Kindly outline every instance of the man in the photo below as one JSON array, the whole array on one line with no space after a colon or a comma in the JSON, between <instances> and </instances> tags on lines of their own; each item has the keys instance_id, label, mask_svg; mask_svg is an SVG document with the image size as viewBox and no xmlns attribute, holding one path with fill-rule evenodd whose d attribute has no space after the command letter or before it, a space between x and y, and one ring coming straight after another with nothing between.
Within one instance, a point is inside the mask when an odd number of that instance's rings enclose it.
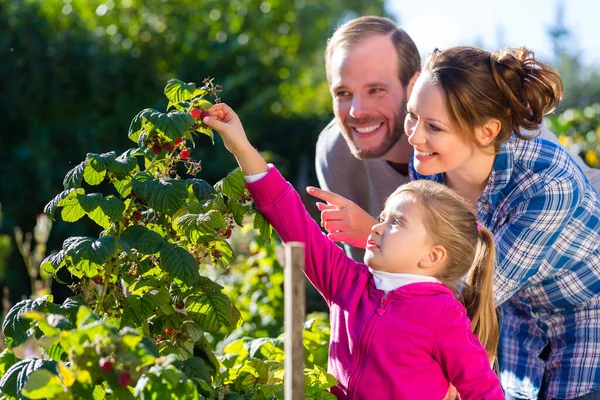
<instances>
[{"instance_id":1,"label":"man","mask_svg":"<svg viewBox=\"0 0 600 400\"><path fill-rule=\"evenodd\" d=\"M316 171L321 188L334 193L313 189L309 193L326 201L330 204L317 203L322 213L322 223L334 241L345 242L346 252L357 261L362 261L364 253L364 243L352 243L351 237L367 237L373 222L373 218L379 214L387 197L401 184L408 182L408 165L412 151L403 127L406 111L406 104L415 81L420 71L420 56L416 46L408 34L387 18L369 16L355 19L338 28L329 40L325 54L327 77L333 99L333 107L335 118L320 134L316 150ZM586 166L579 156L573 154L573 158L581 167L596 190L600 190L600 171ZM543 126L539 137L558 143L557 137ZM361 235L347 235L346 229L367 231ZM358 207L366 211L369 215L359 211Z\"/></svg>"}]
</instances>

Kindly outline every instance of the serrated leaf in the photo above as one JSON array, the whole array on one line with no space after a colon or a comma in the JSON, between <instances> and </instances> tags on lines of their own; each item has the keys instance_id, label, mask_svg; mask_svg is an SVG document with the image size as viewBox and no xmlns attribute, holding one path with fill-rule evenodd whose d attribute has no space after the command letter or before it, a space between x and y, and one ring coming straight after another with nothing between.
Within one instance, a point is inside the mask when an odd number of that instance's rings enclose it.
<instances>
[{"instance_id":1,"label":"serrated leaf","mask_svg":"<svg viewBox=\"0 0 600 400\"><path fill-rule=\"evenodd\" d=\"M110 220L99 207L93 211L89 213L88 212L88 217L101 227L105 229L109 229L111 225L111 221Z\"/></svg>"},{"instance_id":2,"label":"serrated leaf","mask_svg":"<svg viewBox=\"0 0 600 400\"><path fill-rule=\"evenodd\" d=\"M174 179L163 178L155 179L150 175L146 173L137 173L132 180L133 188L137 195L146 200L148 206L161 213L172 214L184 205L188 194L185 181Z\"/></svg>"},{"instance_id":3,"label":"serrated leaf","mask_svg":"<svg viewBox=\"0 0 600 400\"><path fill-rule=\"evenodd\" d=\"M65 190L81 187L83 177L84 169L88 161L83 161L67 173L63 181L63 185Z\"/></svg>"},{"instance_id":4,"label":"serrated leaf","mask_svg":"<svg viewBox=\"0 0 600 400\"><path fill-rule=\"evenodd\" d=\"M207 182L201 179L194 178L190 178L186 180L186 185L191 186L194 194L199 201L207 200L210 199L215 192L214 188Z\"/></svg>"},{"instance_id":5,"label":"serrated leaf","mask_svg":"<svg viewBox=\"0 0 600 400\"><path fill-rule=\"evenodd\" d=\"M113 151L101 154L92 153L88 153L86 158L87 164L91 166L95 171L100 172L106 171L112 165L116 158L116 153Z\"/></svg>"},{"instance_id":6,"label":"serrated leaf","mask_svg":"<svg viewBox=\"0 0 600 400\"><path fill-rule=\"evenodd\" d=\"M183 372L187 377L192 378L197 378L201 379L206 382L211 382L211 375L205 363L201 358L197 357L193 357L183 361L175 361L174 366Z\"/></svg>"},{"instance_id":7,"label":"serrated leaf","mask_svg":"<svg viewBox=\"0 0 600 400\"><path fill-rule=\"evenodd\" d=\"M138 169L137 161L135 157L129 156L125 153L120 156L116 158L109 168L109 172L113 173L118 180L124 179L130 175L134 171Z\"/></svg>"},{"instance_id":8,"label":"serrated leaf","mask_svg":"<svg viewBox=\"0 0 600 400\"><path fill-rule=\"evenodd\" d=\"M90 193L92 194L80 195L77 196L77 200L82 209L87 213L91 212L99 206L103 198L102 194L98 193Z\"/></svg>"},{"instance_id":9,"label":"serrated leaf","mask_svg":"<svg viewBox=\"0 0 600 400\"><path fill-rule=\"evenodd\" d=\"M200 96L206 93L205 91L196 87L195 83L185 83L182 81L175 79L170 79L164 89L164 93L169 101L168 109L173 105L185 101L190 100L197 96Z\"/></svg>"},{"instance_id":10,"label":"serrated leaf","mask_svg":"<svg viewBox=\"0 0 600 400\"><path fill-rule=\"evenodd\" d=\"M271 239L272 233L272 227L270 224L261 213L257 211L255 214L253 223L254 229L260 230L259 231L261 238L265 240L265 245L268 245Z\"/></svg>"},{"instance_id":11,"label":"serrated leaf","mask_svg":"<svg viewBox=\"0 0 600 400\"><path fill-rule=\"evenodd\" d=\"M143 296L133 295L128 296L124 301L124 311L122 319L123 319L122 324L124 323L135 328L140 326L151 316L155 313L154 310L160 307L156 297L152 296L144 296L147 294L141 295Z\"/></svg>"},{"instance_id":12,"label":"serrated leaf","mask_svg":"<svg viewBox=\"0 0 600 400\"><path fill-rule=\"evenodd\" d=\"M32 334L28 331L31 325L31 321L25 318L23 315L32 310L33 300L26 299L19 302L12 307L5 316L2 326L3 334L4 335L7 348L12 348L21 344Z\"/></svg>"},{"instance_id":13,"label":"serrated leaf","mask_svg":"<svg viewBox=\"0 0 600 400\"><path fill-rule=\"evenodd\" d=\"M189 285L191 285L198 281L199 277L199 265L195 258L185 249L181 247L177 247L166 241L162 245L160 252L160 267L165 271L174 277L179 279Z\"/></svg>"},{"instance_id":14,"label":"serrated leaf","mask_svg":"<svg viewBox=\"0 0 600 400\"><path fill-rule=\"evenodd\" d=\"M236 327L240 317L239 312L228 297L220 291L208 289L202 293L188 297L186 303L186 313L204 330L211 333L216 333L224 326L229 333Z\"/></svg>"},{"instance_id":15,"label":"serrated leaf","mask_svg":"<svg viewBox=\"0 0 600 400\"><path fill-rule=\"evenodd\" d=\"M40 264L40 268L47 273L54 275L64 264L65 258L65 254L64 250L60 250L59 252L51 254L44 259Z\"/></svg>"},{"instance_id":16,"label":"serrated leaf","mask_svg":"<svg viewBox=\"0 0 600 400\"><path fill-rule=\"evenodd\" d=\"M104 214L109 218L111 222L118 220L122 215L125 210L125 204L119 199L111 195L102 199L101 204L100 202L100 207Z\"/></svg>"},{"instance_id":17,"label":"serrated leaf","mask_svg":"<svg viewBox=\"0 0 600 400\"><path fill-rule=\"evenodd\" d=\"M174 228L180 233L189 237L192 242L199 243L205 243L213 240L217 236L218 231L226 228L226 222L221 213L215 210L210 210L209 212L201 214L186 214L179 217L174 224Z\"/></svg>"},{"instance_id":18,"label":"serrated leaf","mask_svg":"<svg viewBox=\"0 0 600 400\"><path fill-rule=\"evenodd\" d=\"M113 185L119 194L122 198L128 197L131 193L132 188L131 181L130 179L119 180L115 180L113 179L112 181Z\"/></svg>"},{"instance_id":19,"label":"serrated leaf","mask_svg":"<svg viewBox=\"0 0 600 400\"><path fill-rule=\"evenodd\" d=\"M119 237L120 240L124 241L130 245L128 246L133 247L137 246L140 239L142 235L146 233L151 231L145 227L140 225L132 225L123 231Z\"/></svg>"},{"instance_id":20,"label":"serrated leaf","mask_svg":"<svg viewBox=\"0 0 600 400\"><path fill-rule=\"evenodd\" d=\"M52 398L56 395L65 391L59 377L46 369L37 369L30 374L22 391L22 395L29 399L43 399Z\"/></svg>"},{"instance_id":21,"label":"serrated leaf","mask_svg":"<svg viewBox=\"0 0 600 400\"><path fill-rule=\"evenodd\" d=\"M168 113L155 112L147 113L142 116L142 128L146 133L146 140L149 140L157 134L174 141L185 135L186 131L190 129L194 125L195 121L189 113L177 111Z\"/></svg>"},{"instance_id":22,"label":"serrated leaf","mask_svg":"<svg viewBox=\"0 0 600 400\"><path fill-rule=\"evenodd\" d=\"M138 251L142 254L149 255L158 253L160 251L165 240L161 235L153 231L148 230L140 236L137 243L138 247Z\"/></svg>"},{"instance_id":23,"label":"serrated leaf","mask_svg":"<svg viewBox=\"0 0 600 400\"><path fill-rule=\"evenodd\" d=\"M83 176L85 181L90 185L97 185L103 182L106 172L105 170L100 172L96 171L88 162L84 168L84 172Z\"/></svg>"},{"instance_id":24,"label":"serrated leaf","mask_svg":"<svg viewBox=\"0 0 600 400\"><path fill-rule=\"evenodd\" d=\"M66 200L73 198L80 194L85 194L84 189L80 188L76 188L72 189L68 189L60 193L56 196L44 207L44 213L50 218L54 221L54 213L57 207L63 205Z\"/></svg>"},{"instance_id":25,"label":"serrated leaf","mask_svg":"<svg viewBox=\"0 0 600 400\"><path fill-rule=\"evenodd\" d=\"M45 369L49 371L54 371L57 362L38 359L25 359L27 360L22 360L11 366L4 376L0 380L0 393L19 398L21 397L21 393L29 378L35 370Z\"/></svg>"},{"instance_id":26,"label":"serrated leaf","mask_svg":"<svg viewBox=\"0 0 600 400\"><path fill-rule=\"evenodd\" d=\"M157 111L149 108L146 108L138 113L132 120L129 129L128 133L128 137L135 143L139 143L139 139L142 132L142 128L143 116L144 114L148 114ZM145 147L145 143L139 146L141 147Z\"/></svg>"},{"instance_id":27,"label":"serrated leaf","mask_svg":"<svg viewBox=\"0 0 600 400\"><path fill-rule=\"evenodd\" d=\"M231 172L224 178L215 184L215 189L227 197L232 201L235 201L241 197L244 192L245 188L244 179L242 171L238 168Z\"/></svg>"},{"instance_id":28,"label":"serrated leaf","mask_svg":"<svg viewBox=\"0 0 600 400\"><path fill-rule=\"evenodd\" d=\"M104 236L90 243L90 261L99 265L105 262L111 257L116 254L116 238L113 236Z\"/></svg>"},{"instance_id":29,"label":"serrated leaf","mask_svg":"<svg viewBox=\"0 0 600 400\"><path fill-rule=\"evenodd\" d=\"M197 128L196 127L196 132L203 134L207 136L211 139L212 144L214 145L214 132L204 124L199 124Z\"/></svg>"}]
</instances>

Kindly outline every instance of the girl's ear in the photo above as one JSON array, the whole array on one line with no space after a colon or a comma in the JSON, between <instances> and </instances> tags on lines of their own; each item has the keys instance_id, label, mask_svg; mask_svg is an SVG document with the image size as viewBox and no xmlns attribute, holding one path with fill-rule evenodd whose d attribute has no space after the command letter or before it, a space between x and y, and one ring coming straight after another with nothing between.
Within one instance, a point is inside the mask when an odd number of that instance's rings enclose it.
<instances>
[{"instance_id":1,"label":"girl's ear","mask_svg":"<svg viewBox=\"0 0 600 400\"><path fill-rule=\"evenodd\" d=\"M487 121L483 127L476 129L475 133L478 140L483 146L488 146L493 142L500 131L502 126L500 120L492 118Z\"/></svg>"},{"instance_id":2,"label":"girl's ear","mask_svg":"<svg viewBox=\"0 0 600 400\"><path fill-rule=\"evenodd\" d=\"M419 266L423 268L436 268L444 264L447 257L447 252L444 246L440 245L436 245L432 247L429 253L424 256L419 262Z\"/></svg>"}]
</instances>

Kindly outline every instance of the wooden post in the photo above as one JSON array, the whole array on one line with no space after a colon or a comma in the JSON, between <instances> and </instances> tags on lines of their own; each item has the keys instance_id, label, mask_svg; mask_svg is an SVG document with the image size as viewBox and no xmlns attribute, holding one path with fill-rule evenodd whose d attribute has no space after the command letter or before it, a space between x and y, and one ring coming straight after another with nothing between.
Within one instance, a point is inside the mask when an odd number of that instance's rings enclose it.
<instances>
[{"instance_id":1,"label":"wooden post","mask_svg":"<svg viewBox=\"0 0 600 400\"><path fill-rule=\"evenodd\" d=\"M305 280L303 272L304 264L304 243L290 242L286 244L286 263L284 271L284 300L285 338L284 351L285 357L284 400L304 400L304 362L303 329L305 318Z\"/></svg>"}]
</instances>

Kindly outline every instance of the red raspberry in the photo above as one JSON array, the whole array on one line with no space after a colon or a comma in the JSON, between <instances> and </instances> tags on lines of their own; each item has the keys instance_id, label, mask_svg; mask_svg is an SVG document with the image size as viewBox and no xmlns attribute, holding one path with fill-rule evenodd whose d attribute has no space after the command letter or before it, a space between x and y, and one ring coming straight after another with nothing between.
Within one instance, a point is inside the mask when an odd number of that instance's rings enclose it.
<instances>
[{"instance_id":1,"label":"red raspberry","mask_svg":"<svg viewBox=\"0 0 600 400\"><path fill-rule=\"evenodd\" d=\"M142 213L138 211L135 211L133 214L134 219L137 221L141 220L142 216Z\"/></svg>"},{"instance_id":2,"label":"red raspberry","mask_svg":"<svg viewBox=\"0 0 600 400\"><path fill-rule=\"evenodd\" d=\"M218 250L214 250L213 253L212 253L215 258L220 258L221 256L221 252Z\"/></svg>"},{"instance_id":3,"label":"red raspberry","mask_svg":"<svg viewBox=\"0 0 600 400\"><path fill-rule=\"evenodd\" d=\"M230 238L232 233L232 230L231 229L227 229L225 233L225 237L228 238Z\"/></svg>"},{"instance_id":4,"label":"red raspberry","mask_svg":"<svg viewBox=\"0 0 600 400\"><path fill-rule=\"evenodd\" d=\"M182 137L178 139L174 142L174 146L177 146L182 143L182 142L184 138Z\"/></svg>"},{"instance_id":5,"label":"red raspberry","mask_svg":"<svg viewBox=\"0 0 600 400\"><path fill-rule=\"evenodd\" d=\"M125 372L121 372L118 374L118 378L119 384L123 387L128 387L131 382L131 378L129 374Z\"/></svg>"},{"instance_id":6,"label":"red raspberry","mask_svg":"<svg viewBox=\"0 0 600 400\"><path fill-rule=\"evenodd\" d=\"M202 110L197 108L193 108L190 112L191 116L195 119L197 119L201 116L203 112Z\"/></svg>"},{"instance_id":7,"label":"red raspberry","mask_svg":"<svg viewBox=\"0 0 600 400\"><path fill-rule=\"evenodd\" d=\"M100 285L104 284L103 283L103 278L99 276L97 276L91 280L97 284Z\"/></svg>"},{"instance_id":8,"label":"red raspberry","mask_svg":"<svg viewBox=\"0 0 600 400\"><path fill-rule=\"evenodd\" d=\"M137 195L134 190L131 190L131 196L132 198L136 198L137 196Z\"/></svg>"},{"instance_id":9,"label":"red raspberry","mask_svg":"<svg viewBox=\"0 0 600 400\"><path fill-rule=\"evenodd\" d=\"M162 146L169 152L173 152L174 148L174 146L173 145L169 143L166 143Z\"/></svg>"},{"instance_id":10,"label":"red raspberry","mask_svg":"<svg viewBox=\"0 0 600 400\"><path fill-rule=\"evenodd\" d=\"M99 361L99 365L102 370L104 373L108 373L112 371L114 365L113 362L105 358L101 358Z\"/></svg>"},{"instance_id":11,"label":"red raspberry","mask_svg":"<svg viewBox=\"0 0 600 400\"><path fill-rule=\"evenodd\" d=\"M187 150L182 150L180 154L181 158L185 160L189 158L190 154L191 153Z\"/></svg>"},{"instance_id":12,"label":"red raspberry","mask_svg":"<svg viewBox=\"0 0 600 400\"><path fill-rule=\"evenodd\" d=\"M163 342L164 340L164 338L160 337L156 340L157 345L158 344L159 344Z\"/></svg>"},{"instance_id":13,"label":"red raspberry","mask_svg":"<svg viewBox=\"0 0 600 400\"><path fill-rule=\"evenodd\" d=\"M210 113L207 111L202 111L201 116L200 114L200 119L202 120L206 117L210 116Z\"/></svg>"},{"instance_id":14,"label":"red raspberry","mask_svg":"<svg viewBox=\"0 0 600 400\"><path fill-rule=\"evenodd\" d=\"M169 327L170 328L166 328L165 330L165 334L170 335L173 333L173 329Z\"/></svg>"},{"instance_id":15,"label":"red raspberry","mask_svg":"<svg viewBox=\"0 0 600 400\"><path fill-rule=\"evenodd\" d=\"M157 155L162 151L162 147L160 145L156 145L156 144L152 146L152 152Z\"/></svg>"},{"instance_id":16,"label":"red raspberry","mask_svg":"<svg viewBox=\"0 0 600 400\"><path fill-rule=\"evenodd\" d=\"M182 301L178 303L175 306L176 308L180 310L184 308L185 307L185 303Z\"/></svg>"}]
</instances>

